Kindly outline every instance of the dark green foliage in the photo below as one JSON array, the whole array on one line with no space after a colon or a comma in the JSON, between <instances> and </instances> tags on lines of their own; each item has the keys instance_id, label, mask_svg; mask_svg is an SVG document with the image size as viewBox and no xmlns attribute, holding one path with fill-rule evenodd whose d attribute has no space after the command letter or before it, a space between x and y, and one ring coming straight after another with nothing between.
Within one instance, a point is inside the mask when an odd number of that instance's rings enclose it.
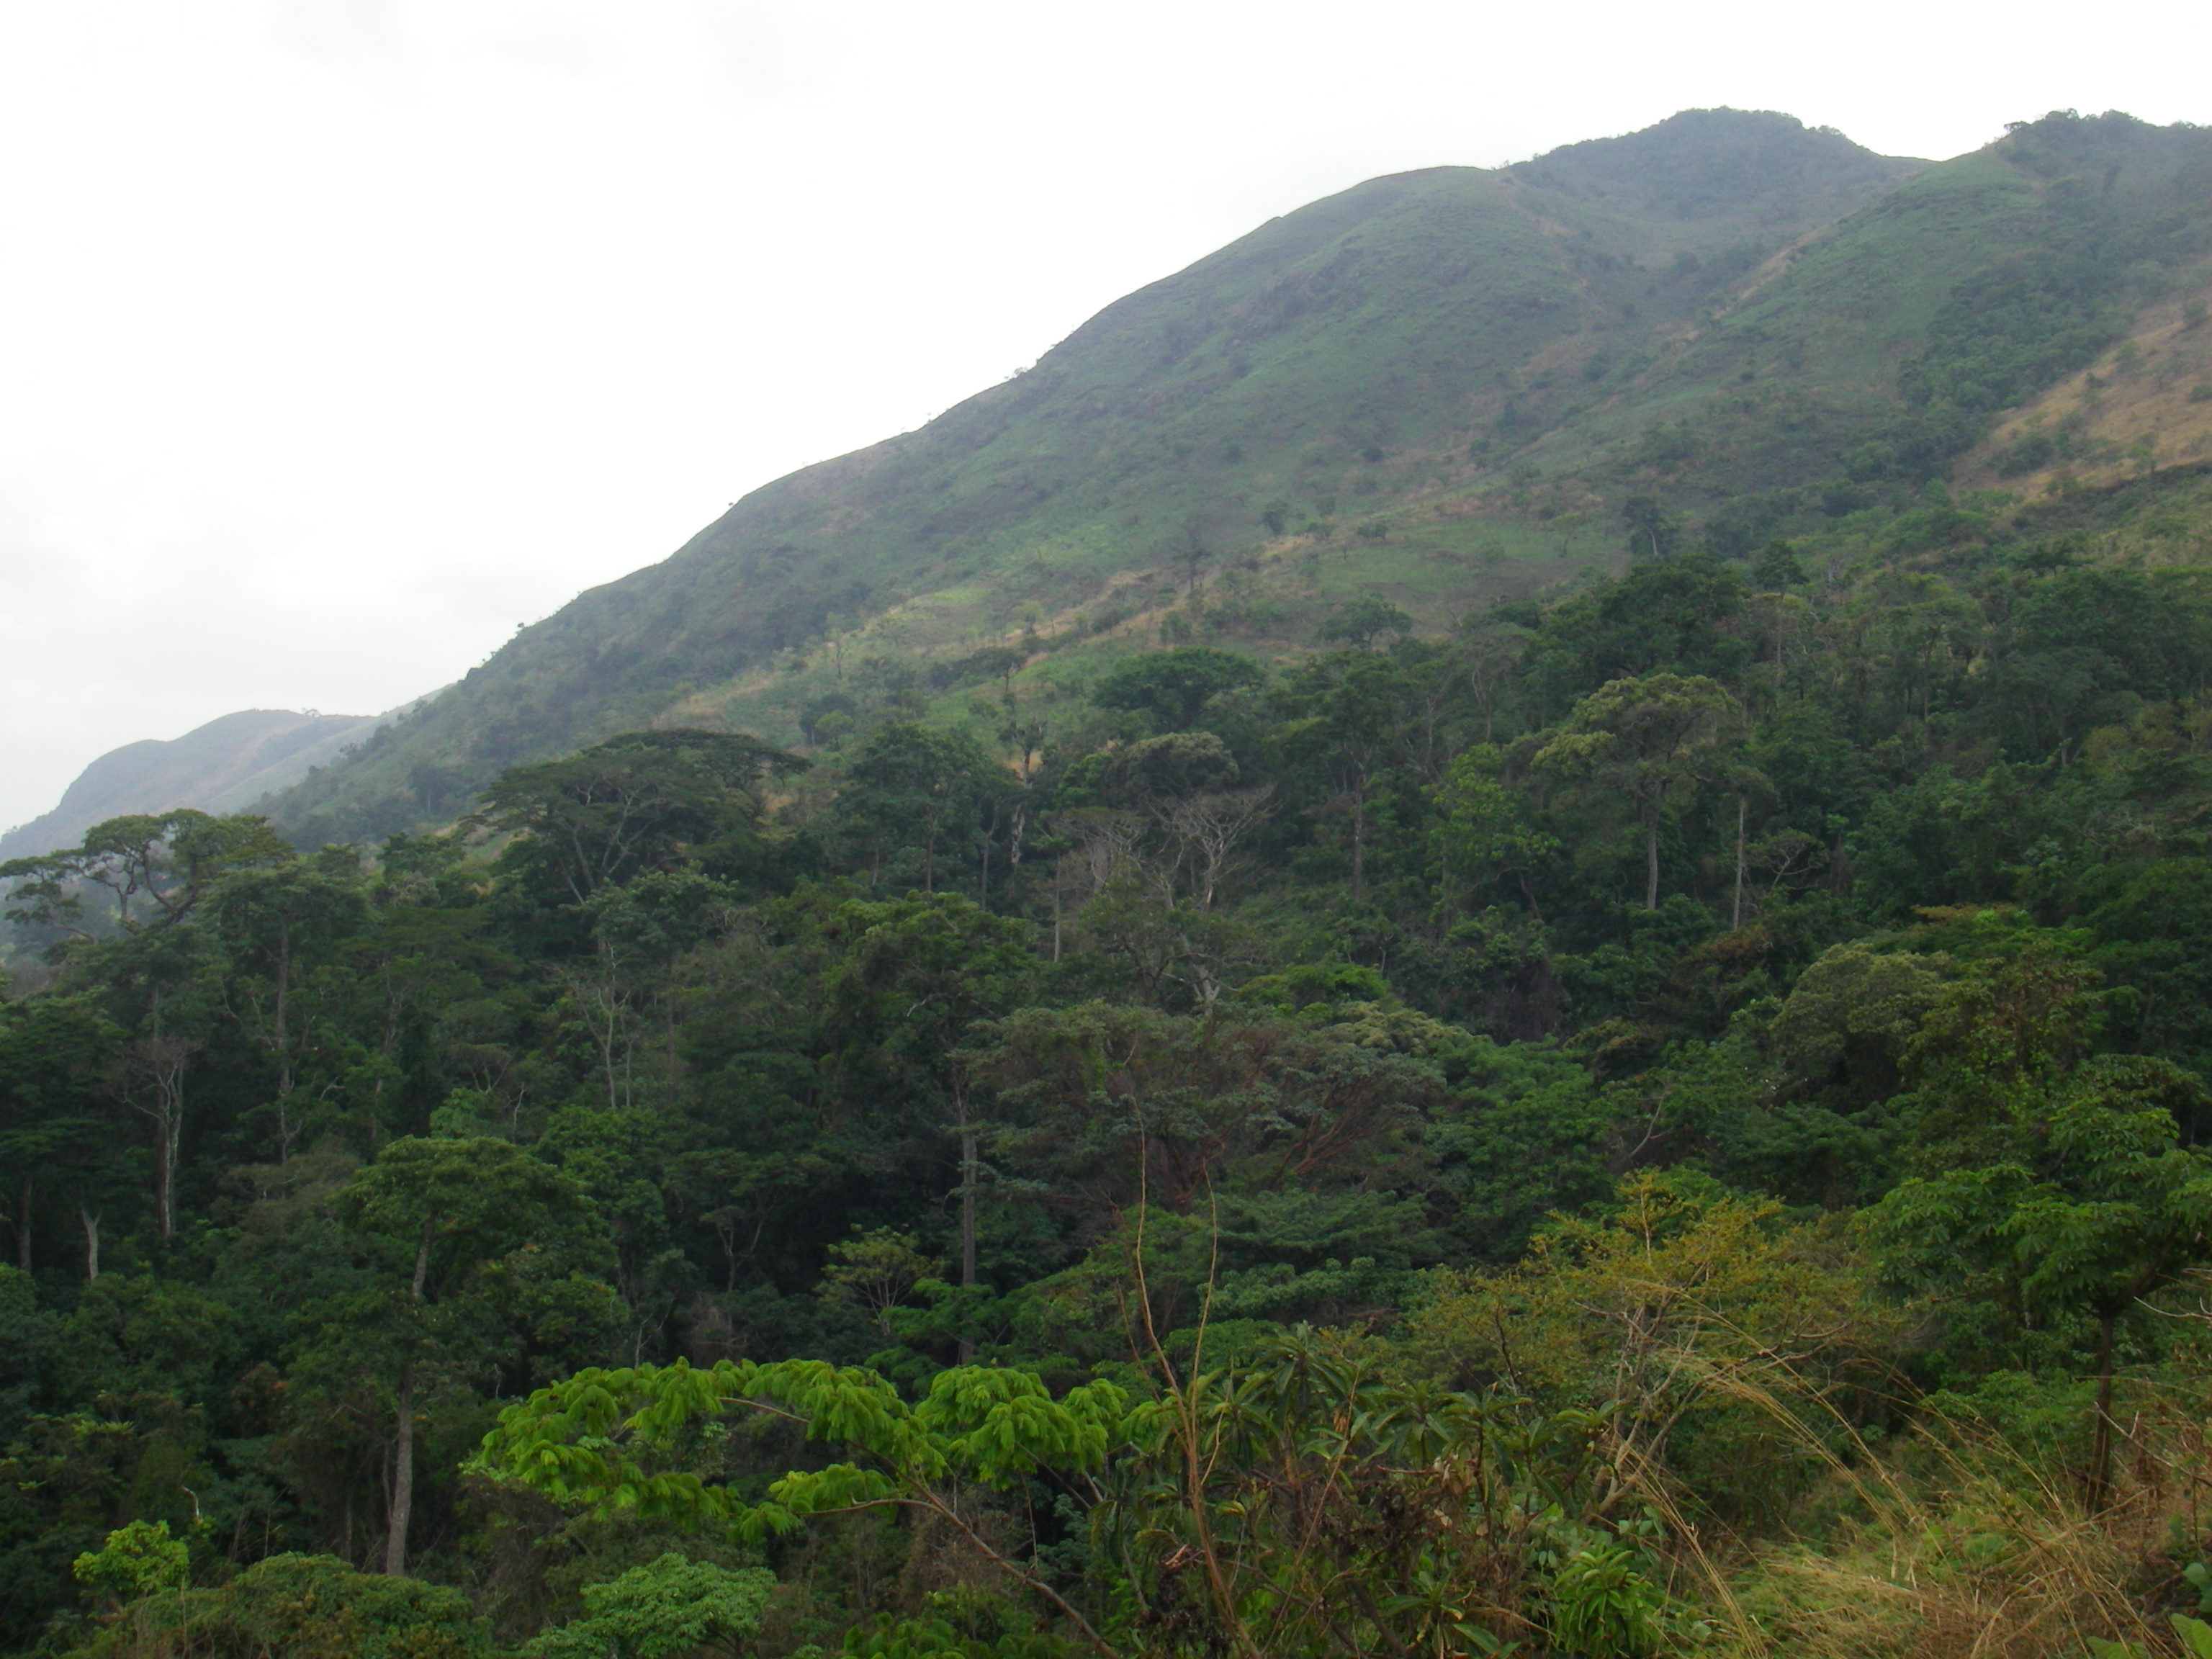
<instances>
[{"instance_id":1,"label":"dark green foliage","mask_svg":"<svg viewBox=\"0 0 2212 1659\"><path fill-rule=\"evenodd\" d=\"M1370 645L1382 635L1407 636L1413 632L1413 618L1401 610L1379 599L1369 599L1338 608L1322 624L1319 636L1324 643Z\"/></svg>"},{"instance_id":2,"label":"dark green foliage","mask_svg":"<svg viewBox=\"0 0 2212 1659\"><path fill-rule=\"evenodd\" d=\"M301 1659L473 1659L495 1652L489 1632L459 1591L410 1579L361 1573L329 1557L287 1553L258 1561L221 1589L191 1590L180 1596L150 1596L133 1621L179 1642L189 1632L193 1652L217 1659L258 1659L276 1652ZM88 1659L119 1659L136 1651L137 1630L120 1626L76 1649Z\"/></svg>"},{"instance_id":3,"label":"dark green foliage","mask_svg":"<svg viewBox=\"0 0 2212 1659\"><path fill-rule=\"evenodd\" d=\"M1187 730L1197 724L1206 704L1221 693L1258 684L1264 677L1256 664L1224 652L1206 647L1188 647L1139 656L1120 664L1093 687L1091 698L1102 708L1139 713L1149 716L1156 731L1164 732Z\"/></svg>"},{"instance_id":4,"label":"dark green foliage","mask_svg":"<svg viewBox=\"0 0 2212 1659\"><path fill-rule=\"evenodd\" d=\"M1769 543L1759 550L1753 565L1753 580L1758 589L1767 592L1779 592L1806 582L1806 574L1794 548L1785 541L1777 540Z\"/></svg>"},{"instance_id":5,"label":"dark green foliage","mask_svg":"<svg viewBox=\"0 0 2212 1659\"><path fill-rule=\"evenodd\" d=\"M545 903L581 904L603 886L620 884L643 872L670 869L693 860L712 866L744 866L755 852L760 790L766 781L805 769L805 761L744 736L672 729L627 734L562 760L514 769L487 789L478 820L495 831L522 835L510 857Z\"/></svg>"},{"instance_id":6,"label":"dark green foliage","mask_svg":"<svg viewBox=\"0 0 2212 1659\"><path fill-rule=\"evenodd\" d=\"M758 1647L1045 1659L1105 1629L1133 1651L1218 1653L1250 1604L1200 1583L1191 1479L1252 1568L1334 1607L1275 1506L1292 1486L1341 1522L1328 1559L1379 1596L1358 1626L1428 1644L1473 1583L1521 1640L1628 1649L1709 1639L1675 1618L1659 1524L1588 1484L1595 1467L1669 1469L1669 1503L1756 1534L1819 1481L1759 1428L1704 1407L1664 1446L1620 1379L1695 1371L1631 1352L1655 1294L1645 1259L1749 1278L1822 1332L1848 1285L1942 1298L1862 1371L1837 1370L1816 1434L1885 1435L1918 1384L2087 1458L2099 1391L2176 1352L2202 1252L2212 1121L2212 599L2202 564L2212 483L2189 467L2024 503L1942 476L1988 418L2076 362L2198 231L2195 137L2113 120L2036 122L1986 153L1915 176L1777 118L1711 113L1492 176L1414 174L1317 205L1098 319L1041 368L819 489L766 491L668 570L592 597L301 799L397 834L299 854L255 817L133 817L10 870L15 988L0 1006L0 1207L19 1268L0 1273L0 1646L113 1651L188 1614L210 1650L447 1654L510 1647L643 1650L653 1629ZM470 1462L503 1411L548 1384L588 1417L610 1376L672 1392L665 1419L571 1443L568 1474L628 1492L604 1512ZM906 658L845 652L728 687L921 567L1006 608ZM763 1379L860 1413L836 1433L945 1499L924 1516L774 1415L739 1431L715 1377ZM1231 1376L1238 1406L1154 1416L1108 1458L1061 1410L1080 1383L1176 1401L1189 1376ZM191 1588L85 1596L70 1563L139 1546L188 1540ZM649 720L685 708L765 711L823 752ZM1484 1345L1528 1407L1430 1390ZM888 1432L932 1399L929 1431L983 1414L948 1467ZM1406 1335L1445 1305L1488 1310L1441 1358ZM703 1492L754 1532L677 1544ZM1471 1493L1499 1475L1484 1534L1431 1523ZM1607 568L1543 568L1565 520ZM1337 1434L1358 1472L1340 1482L1310 1460ZM1686 331L1665 362L1634 343L1644 327ZM444 769L379 804L399 763ZM1075 1436L1019 1468L1025 1432ZM1175 1434L1222 1449L1194 1477Z\"/></svg>"},{"instance_id":7,"label":"dark green foliage","mask_svg":"<svg viewBox=\"0 0 2212 1659\"><path fill-rule=\"evenodd\" d=\"M971 864L976 864L978 884L988 884L988 849L999 836L1011 784L982 747L967 736L902 722L882 727L854 756L846 769L849 782L823 820L824 836L849 864L866 864L871 881L934 890L941 880L948 885L964 884Z\"/></svg>"}]
</instances>

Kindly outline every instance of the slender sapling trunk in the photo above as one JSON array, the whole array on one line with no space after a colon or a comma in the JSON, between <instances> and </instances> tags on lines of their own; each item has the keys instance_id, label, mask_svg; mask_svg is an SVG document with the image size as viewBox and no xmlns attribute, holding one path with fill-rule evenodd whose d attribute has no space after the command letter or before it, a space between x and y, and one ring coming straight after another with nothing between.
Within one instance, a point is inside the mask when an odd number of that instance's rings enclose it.
<instances>
[{"instance_id":1,"label":"slender sapling trunk","mask_svg":"<svg viewBox=\"0 0 2212 1659\"><path fill-rule=\"evenodd\" d=\"M393 1475L384 1571L388 1577L405 1575L413 1492L414 1459L414 1411L412 1378L410 1370L403 1372L397 1391Z\"/></svg>"},{"instance_id":2,"label":"slender sapling trunk","mask_svg":"<svg viewBox=\"0 0 2212 1659\"><path fill-rule=\"evenodd\" d=\"M1732 922L1732 929L1739 929L1742 927L1747 855L1746 839L1747 797L1739 793L1738 802L1738 819L1735 844L1735 888Z\"/></svg>"},{"instance_id":3,"label":"slender sapling trunk","mask_svg":"<svg viewBox=\"0 0 2212 1659\"><path fill-rule=\"evenodd\" d=\"M977 1217L976 1213L977 1138L969 1111L964 1090L956 1091L960 1142L961 1209L961 1284L963 1290L973 1288L977 1279ZM958 1342L958 1361L963 1365L973 1363L975 1346L972 1337L963 1332Z\"/></svg>"},{"instance_id":4,"label":"slender sapling trunk","mask_svg":"<svg viewBox=\"0 0 2212 1659\"><path fill-rule=\"evenodd\" d=\"M414 1481L414 1382L411 1361L402 1369L396 1393L393 1470L384 1572L389 1577L405 1574ZM426 1221L419 1237L410 1295L410 1307L419 1308L424 1298L433 1224Z\"/></svg>"},{"instance_id":5,"label":"slender sapling trunk","mask_svg":"<svg viewBox=\"0 0 2212 1659\"><path fill-rule=\"evenodd\" d=\"M2115 1315L2108 1312L2100 1316L2099 1324L2098 1378L2088 1496L2092 1511L2103 1510L2109 1497L2112 1454L2112 1403L2113 1387L2113 1357Z\"/></svg>"}]
</instances>

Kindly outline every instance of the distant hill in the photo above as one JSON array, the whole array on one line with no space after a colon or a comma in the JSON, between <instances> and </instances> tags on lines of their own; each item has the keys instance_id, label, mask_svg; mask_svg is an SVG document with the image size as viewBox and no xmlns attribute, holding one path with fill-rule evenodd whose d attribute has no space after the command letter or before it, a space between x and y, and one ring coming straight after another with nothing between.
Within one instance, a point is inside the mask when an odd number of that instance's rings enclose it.
<instances>
[{"instance_id":1,"label":"distant hill","mask_svg":"<svg viewBox=\"0 0 2212 1659\"><path fill-rule=\"evenodd\" d=\"M312 767L330 763L349 744L366 737L376 724L376 717L249 709L220 717L173 740L141 740L111 751L88 764L52 811L0 836L0 858L30 856L76 844L91 826L116 816L191 807L217 812L239 811L301 780Z\"/></svg>"},{"instance_id":2,"label":"distant hill","mask_svg":"<svg viewBox=\"0 0 2212 1659\"><path fill-rule=\"evenodd\" d=\"M1881 156L1783 114L1709 110L1499 170L1447 167L1375 179L1294 212L1109 307L1024 372L913 431L758 489L664 562L582 595L453 687L283 798L276 817L301 842L367 837L453 817L501 768L654 723L749 729L787 744L811 739L817 717L957 689L956 664L983 645L1017 644L1062 674L1142 641L1210 636L1270 657L1306 649L1330 606L1376 595L1433 628L1468 610L1620 562L1628 519L1726 558L1854 511L1906 511L1945 479L2043 465L2057 453L2030 441L2016 463L1993 457L1991 428L2127 340L2156 303L2160 330L2185 329L2182 297L2201 285L2212 193L2212 132L2068 113L2021 125L1987 149L1941 164Z\"/></svg>"}]
</instances>

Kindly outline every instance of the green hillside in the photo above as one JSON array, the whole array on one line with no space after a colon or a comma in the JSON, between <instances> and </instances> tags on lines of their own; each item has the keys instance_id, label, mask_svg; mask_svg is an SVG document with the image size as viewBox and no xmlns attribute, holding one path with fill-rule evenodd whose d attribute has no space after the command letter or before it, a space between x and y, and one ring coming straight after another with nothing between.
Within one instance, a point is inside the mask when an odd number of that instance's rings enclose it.
<instances>
[{"instance_id":1,"label":"green hillside","mask_svg":"<svg viewBox=\"0 0 2212 1659\"><path fill-rule=\"evenodd\" d=\"M1782 115L1705 110L1499 172L1447 167L1376 179L1287 216L1102 313L1028 370L909 433L755 491L665 562L580 596L398 727L285 798L278 818L307 842L448 820L499 768L650 722L724 726L797 742L809 708L852 702L851 662L961 655L988 641L1072 644L1071 634L1211 630L1277 656L1309 645L1316 620L1347 596L1381 594L1432 625L1480 604L1618 561L1623 505L1638 499L1724 557L1862 510L1906 511L1998 413L2083 365L2124 331L2128 311L2189 263L2211 193L2202 131L2062 115L2016 129L1989 149L1935 166L1882 157ZM1213 602L1163 617L1194 580L1210 583Z\"/></svg>"},{"instance_id":2,"label":"green hillside","mask_svg":"<svg viewBox=\"0 0 2212 1659\"><path fill-rule=\"evenodd\" d=\"M0 1655L560 1659L744 1650L762 1659L2044 1659L2212 1652L2212 131L2057 114L1942 166L1888 163L1778 117L1706 112L1512 169L1384 179L1292 216L1108 312L1030 373L915 434L760 491L672 562L589 596L286 799L289 839L258 815L124 814L61 850L1 863L0 1207Z\"/></svg>"},{"instance_id":3,"label":"green hillside","mask_svg":"<svg viewBox=\"0 0 2212 1659\"><path fill-rule=\"evenodd\" d=\"M1499 172L1446 167L1373 180L1284 217L1103 312L1030 368L912 433L795 474L751 494L668 561L578 598L397 729L287 797L278 817L306 842L448 820L499 768L653 721L730 726L797 742L809 708L851 702L850 661L957 655L1009 638L1067 645L1072 630L1156 631L1181 590L1212 580L1216 601L1168 624L1237 636L1270 655L1303 648L1332 603L1379 593L1428 623L1618 560L1623 504L1641 497L1724 556L1903 496L1946 472L1991 417L2111 344L2142 286L2185 258L2208 199L2204 135L2112 117L2037 122L1983 151L1936 166L1881 157L1782 115L1705 110Z\"/></svg>"},{"instance_id":4,"label":"green hillside","mask_svg":"<svg viewBox=\"0 0 2212 1659\"><path fill-rule=\"evenodd\" d=\"M1570 147L1513 173L1449 167L1372 181L1267 224L1218 253L1109 307L1019 377L981 393L919 430L757 490L666 562L592 592L517 639L395 738L293 798L284 815L305 834L348 834L446 815L498 766L658 717L677 702L894 610L908 647L937 646L1006 626L1025 603L1054 615L1098 601L1116 579L1170 568L1192 539L1213 559L1254 545L1268 502L1286 503L1288 528L1331 520L1340 534L1384 512L1421 519L1424 551L1464 553L1498 540L1546 575L1613 551L1613 527L1590 514L1541 523L1494 504L1450 517L1525 444L1592 405L1762 259L1881 194L1917 171L1778 115L1690 112L1637 136ZM1448 598L1474 586L1462 564L1422 574ZM729 712L796 737L773 702ZM1130 596L1148 606L1157 582Z\"/></svg>"}]
</instances>

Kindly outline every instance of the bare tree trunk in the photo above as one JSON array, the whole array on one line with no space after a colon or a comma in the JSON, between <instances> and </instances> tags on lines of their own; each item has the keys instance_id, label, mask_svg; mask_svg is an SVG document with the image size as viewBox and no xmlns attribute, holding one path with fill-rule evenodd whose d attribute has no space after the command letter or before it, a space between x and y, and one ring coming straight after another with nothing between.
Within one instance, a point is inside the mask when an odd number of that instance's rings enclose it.
<instances>
[{"instance_id":1,"label":"bare tree trunk","mask_svg":"<svg viewBox=\"0 0 2212 1659\"><path fill-rule=\"evenodd\" d=\"M384 1570L387 1576L404 1576L413 1493L414 1453L414 1412L411 1370L404 1372L397 1393L396 1411L395 1458Z\"/></svg>"},{"instance_id":2,"label":"bare tree trunk","mask_svg":"<svg viewBox=\"0 0 2212 1659\"><path fill-rule=\"evenodd\" d=\"M2089 1481L2089 1505L2093 1511L2102 1510L2109 1497L2112 1455L2112 1403L2113 1387L2113 1352L2115 1315L2107 1313L2100 1316L2099 1324L2098 1382Z\"/></svg>"},{"instance_id":3,"label":"bare tree trunk","mask_svg":"<svg viewBox=\"0 0 2212 1659\"><path fill-rule=\"evenodd\" d=\"M402 1576L405 1573L414 1483L414 1382L411 1363L403 1367L397 1390L393 1472L384 1570L387 1576ZM426 1223L420 1236L410 1288L410 1304L418 1308L424 1299L433 1224Z\"/></svg>"},{"instance_id":4,"label":"bare tree trunk","mask_svg":"<svg viewBox=\"0 0 2212 1659\"><path fill-rule=\"evenodd\" d=\"M1352 897L1355 903L1363 902L1366 818L1365 777L1363 774L1354 793L1354 813Z\"/></svg>"},{"instance_id":5,"label":"bare tree trunk","mask_svg":"<svg viewBox=\"0 0 2212 1659\"><path fill-rule=\"evenodd\" d=\"M960 1145L960 1168L961 1285L963 1289L972 1288L977 1281L977 1220L976 1211L977 1137L969 1111L964 1089L955 1089ZM971 1336L964 1333L958 1341L958 1363L964 1365L974 1362L975 1344Z\"/></svg>"},{"instance_id":6,"label":"bare tree trunk","mask_svg":"<svg viewBox=\"0 0 2212 1659\"><path fill-rule=\"evenodd\" d=\"M79 1215L84 1241L86 1279L88 1284L97 1279L100 1271L100 1233L101 1219L100 1214L80 1204Z\"/></svg>"},{"instance_id":7,"label":"bare tree trunk","mask_svg":"<svg viewBox=\"0 0 2212 1659\"><path fill-rule=\"evenodd\" d=\"M1524 869L1517 872L1531 918L1540 924L1542 920L1529 872Z\"/></svg>"},{"instance_id":8,"label":"bare tree trunk","mask_svg":"<svg viewBox=\"0 0 2212 1659\"><path fill-rule=\"evenodd\" d=\"M278 1086L280 1097L289 1097L292 1085L291 1056L289 1051L288 1022L288 999L290 956L289 927L280 929L275 994L275 1040L279 1067Z\"/></svg>"},{"instance_id":9,"label":"bare tree trunk","mask_svg":"<svg viewBox=\"0 0 2212 1659\"><path fill-rule=\"evenodd\" d=\"M1658 812L1655 807L1647 818L1647 891L1645 908L1649 912L1656 911L1658 907L1660 870L1658 847Z\"/></svg>"},{"instance_id":10,"label":"bare tree trunk","mask_svg":"<svg viewBox=\"0 0 2212 1659\"><path fill-rule=\"evenodd\" d=\"M165 1245L173 1239L175 1230L174 1182L180 1155L181 1134L185 1115L185 1066L194 1046L181 1038L161 1035L157 1026L154 1034L132 1045L130 1060L151 1091L150 1103L135 1091L126 1091L126 1099L151 1122L155 1133L157 1155L155 1169L155 1210L159 1237Z\"/></svg>"},{"instance_id":11,"label":"bare tree trunk","mask_svg":"<svg viewBox=\"0 0 2212 1659\"><path fill-rule=\"evenodd\" d=\"M170 1243L174 1235L173 1185L179 1142L175 1120L165 1113L157 1122L158 1146L157 1151L155 1204L158 1237L163 1244Z\"/></svg>"},{"instance_id":12,"label":"bare tree trunk","mask_svg":"<svg viewBox=\"0 0 2212 1659\"><path fill-rule=\"evenodd\" d=\"M1735 885L1732 929L1740 929L1742 924L1744 889L1746 876L1746 835L1747 797L1740 792L1738 799L1738 821L1735 844Z\"/></svg>"}]
</instances>

